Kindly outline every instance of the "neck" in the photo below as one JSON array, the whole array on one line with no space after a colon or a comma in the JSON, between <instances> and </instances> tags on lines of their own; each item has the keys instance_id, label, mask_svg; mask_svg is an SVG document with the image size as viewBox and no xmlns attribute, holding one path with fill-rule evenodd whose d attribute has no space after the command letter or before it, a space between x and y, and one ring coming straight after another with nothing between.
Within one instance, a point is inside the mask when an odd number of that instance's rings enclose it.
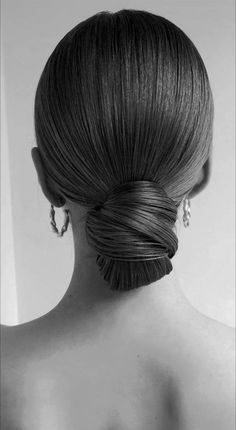
<instances>
[{"instance_id":1,"label":"neck","mask_svg":"<svg viewBox=\"0 0 236 430\"><path fill-rule=\"evenodd\" d=\"M124 310L133 307L143 307L147 304L148 306L152 304L158 311L159 315L165 312L173 312L173 310L179 310L184 307L190 306L181 289L174 268L170 274L155 282L141 287L126 291L112 291L108 283L104 280L99 271L99 267L96 263L96 255L92 257L83 257L76 262L69 286L65 294L57 306L57 310L61 310L72 316L74 313L78 315L78 309L84 313L88 313L92 310L100 311L99 309L109 308L110 312Z\"/></svg>"},{"instance_id":2,"label":"neck","mask_svg":"<svg viewBox=\"0 0 236 430\"><path fill-rule=\"evenodd\" d=\"M161 316L164 313L172 315L183 310L189 309L191 306L185 297L181 289L174 268L168 275L153 283L127 291L112 291L109 285L103 278L96 263L97 253L88 245L83 225L80 229L73 227L78 224L76 219L72 223L74 247L74 269L69 286L65 294L54 310L59 311L59 315L65 315L69 318L79 318L83 315L91 316L91 312L99 312L103 313L106 307L106 312L122 312L126 309L144 309L146 304L149 307L155 307L155 313Z\"/></svg>"}]
</instances>

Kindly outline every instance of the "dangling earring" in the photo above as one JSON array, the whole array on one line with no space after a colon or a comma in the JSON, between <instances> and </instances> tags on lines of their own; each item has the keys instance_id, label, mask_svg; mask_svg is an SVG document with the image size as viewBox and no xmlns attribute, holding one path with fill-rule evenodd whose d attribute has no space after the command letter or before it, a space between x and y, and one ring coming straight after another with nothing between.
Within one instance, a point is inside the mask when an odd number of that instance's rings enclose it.
<instances>
[{"instance_id":1,"label":"dangling earring","mask_svg":"<svg viewBox=\"0 0 236 430\"><path fill-rule=\"evenodd\" d=\"M51 221L50 221L52 228L53 232L55 232L56 233L58 237L62 237L65 231L67 231L68 226L69 222L69 210L67 209L63 210L65 214L64 223L61 229L61 232L58 231L55 220L55 212L54 207L51 203L50 215Z\"/></svg>"},{"instance_id":2,"label":"dangling earring","mask_svg":"<svg viewBox=\"0 0 236 430\"><path fill-rule=\"evenodd\" d=\"M186 198L183 201L183 219L184 227L188 227L190 223L191 212L190 203L190 199Z\"/></svg>"}]
</instances>

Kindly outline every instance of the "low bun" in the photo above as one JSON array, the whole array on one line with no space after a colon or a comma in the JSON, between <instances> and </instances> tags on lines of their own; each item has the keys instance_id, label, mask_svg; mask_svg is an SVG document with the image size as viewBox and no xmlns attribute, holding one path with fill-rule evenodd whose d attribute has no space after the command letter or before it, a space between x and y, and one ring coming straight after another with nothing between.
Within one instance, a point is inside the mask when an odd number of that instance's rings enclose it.
<instances>
[{"instance_id":1,"label":"low bun","mask_svg":"<svg viewBox=\"0 0 236 430\"><path fill-rule=\"evenodd\" d=\"M157 183L149 181L133 181L115 186L107 195L104 203L89 210L87 214L86 233L88 243L95 248L98 253L96 261L105 280L110 283L111 290L128 290L152 283L169 273L172 269L171 259L176 253L178 246L178 240L173 230L177 216L177 207L172 199L167 196L165 191Z\"/></svg>"}]
</instances>

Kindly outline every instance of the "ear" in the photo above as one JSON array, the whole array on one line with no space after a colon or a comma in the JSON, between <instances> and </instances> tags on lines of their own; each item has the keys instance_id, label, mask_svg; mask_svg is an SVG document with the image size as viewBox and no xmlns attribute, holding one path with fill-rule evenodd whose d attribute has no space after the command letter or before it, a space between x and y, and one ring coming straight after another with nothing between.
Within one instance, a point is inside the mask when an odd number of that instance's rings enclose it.
<instances>
[{"instance_id":1,"label":"ear","mask_svg":"<svg viewBox=\"0 0 236 430\"><path fill-rule=\"evenodd\" d=\"M34 165L36 169L38 177L38 180L41 186L43 192L45 196L49 201L52 204L56 207L60 207L64 205L65 203L65 199L61 196L59 196L55 189L53 187L52 182L50 182L49 178L47 177L45 169L43 165L43 161L38 148L34 147L31 151L31 155L33 160Z\"/></svg>"},{"instance_id":2,"label":"ear","mask_svg":"<svg viewBox=\"0 0 236 430\"><path fill-rule=\"evenodd\" d=\"M192 198L205 188L209 181L209 179L211 171L211 156L209 156L209 157L203 166L200 172L198 179L196 183L188 195L188 196L190 199Z\"/></svg>"}]
</instances>

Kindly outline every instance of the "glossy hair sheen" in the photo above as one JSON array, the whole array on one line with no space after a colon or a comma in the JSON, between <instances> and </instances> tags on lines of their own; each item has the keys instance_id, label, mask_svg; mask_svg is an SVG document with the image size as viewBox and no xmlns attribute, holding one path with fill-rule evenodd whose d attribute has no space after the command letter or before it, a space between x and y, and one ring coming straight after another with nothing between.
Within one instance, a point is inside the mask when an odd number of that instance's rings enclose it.
<instances>
[{"instance_id":1,"label":"glossy hair sheen","mask_svg":"<svg viewBox=\"0 0 236 430\"><path fill-rule=\"evenodd\" d=\"M88 242L98 251L97 261L101 274L113 290L127 290L152 283L172 271L171 259L178 249L178 240L174 231L178 207L183 199L193 187L204 163L208 160L211 151L213 120L213 98L207 73L202 59L193 43L181 29L166 19L146 11L124 9L114 13L106 11L100 12L78 24L62 38L48 59L39 80L35 97L34 115L36 140L47 173L61 195L86 207L86 234Z\"/></svg>"}]
</instances>

